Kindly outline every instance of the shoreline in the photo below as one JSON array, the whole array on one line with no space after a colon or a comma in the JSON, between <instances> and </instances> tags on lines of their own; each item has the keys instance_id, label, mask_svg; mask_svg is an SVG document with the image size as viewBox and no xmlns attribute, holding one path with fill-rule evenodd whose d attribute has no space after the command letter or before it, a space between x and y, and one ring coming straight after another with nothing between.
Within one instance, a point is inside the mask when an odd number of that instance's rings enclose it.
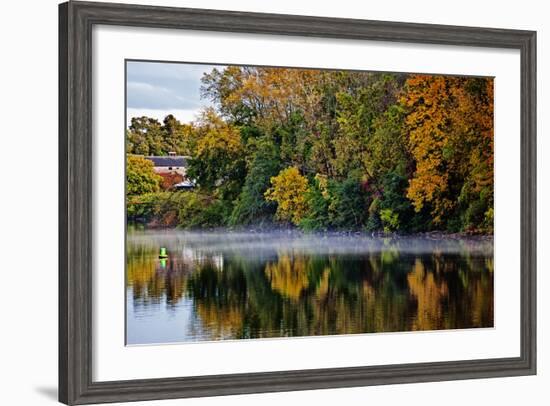
<instances>
[{"instance_id":1,"label":"shoreline","mask_svg":"<svg viewBox=\"0 0 550 406\"><path fill-rule=\"evenodd\" d=\"M493 233L461 232L433 231L403 233L376 231L373 232L361 230L348 230L304 231L295 227L223 227L201 228L160 227L137 223L131 223L127 222L127 233L133 231L132 228L142 231L167 231L197 233L212 234L217 233L236 234L255 234L259 235L266 234L276 235L295 236L346 237L350 237L355 236L360 237L404 239L407 238L420 238L433 240L450 239L473 239L486 240L493 239Z\"/></svg>"}]
</instances>

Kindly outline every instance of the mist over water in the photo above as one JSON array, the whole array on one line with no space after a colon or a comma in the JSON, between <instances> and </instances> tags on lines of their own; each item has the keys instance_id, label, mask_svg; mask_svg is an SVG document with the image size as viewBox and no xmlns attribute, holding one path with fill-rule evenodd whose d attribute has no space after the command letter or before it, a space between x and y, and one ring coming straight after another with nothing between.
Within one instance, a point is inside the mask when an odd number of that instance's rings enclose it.
<instances>
[{"instance_id":1,"label":"mist over water","mask_svg":"<svg viewBox=\"0 0 550 406\"><path fill-rule=\"evenodd\" d=\"M141 344L257 338L470 328L493 327L493 238L413 237L371 237L360 234L305 235L300 233L279 231L270 233L221 232L141 231L129 230L127 240L127 344ZM159 258L160 247L166 248L168 258Z\"/></svg>"}]
</instances>

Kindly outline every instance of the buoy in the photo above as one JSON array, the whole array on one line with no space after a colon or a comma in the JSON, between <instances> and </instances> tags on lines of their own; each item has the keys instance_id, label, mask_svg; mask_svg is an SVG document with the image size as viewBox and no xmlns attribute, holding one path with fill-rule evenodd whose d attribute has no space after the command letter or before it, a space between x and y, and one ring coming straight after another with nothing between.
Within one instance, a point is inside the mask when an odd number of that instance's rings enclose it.
<instances>
[{"instance_id":1,"label":"buoy","mask_svg":"<svg viewBox=\"0 0 550 406\"><path fill-rule=\"evenodd\" d=\"M160 251L159 258L167 258L168 256L166 252L166 248L162 247L161 246Z\"/></svg>"}]
</instances>

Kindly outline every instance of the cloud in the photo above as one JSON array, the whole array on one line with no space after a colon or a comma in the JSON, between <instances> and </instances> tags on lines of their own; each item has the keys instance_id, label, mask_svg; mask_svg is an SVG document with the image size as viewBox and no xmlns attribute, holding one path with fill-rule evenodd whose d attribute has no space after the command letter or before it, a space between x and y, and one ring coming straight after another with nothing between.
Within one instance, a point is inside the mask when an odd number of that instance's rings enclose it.
<instances>
[{"instance_id":1,"label":"cloud","mask_svg":"<svg viewBox=\"0 0 550 406\"><path fill-rule=\"evenodd\" d=\"M197 110L203 107L211 106L210 100L201 99L200 95L201 77L206 73L211 71L215 66L211 65L176 63L144 62L131 62L127 62L127 108L146 110L171 110L186 111Z\"/></svg>"},{"instance_id":2,"label":"cloud","mask_svg":"<svg viewBox=\"0 0 550 406\"><path fill-rule=\"evenodd\" d=\"M128 81L127 86L127 107L134 108L140 108L171 109L169 108L185 109L196 108L201 104L199 99L189 91L178 93L176 89L172 89L149 83Z\"/></svg>"}]
</instances>

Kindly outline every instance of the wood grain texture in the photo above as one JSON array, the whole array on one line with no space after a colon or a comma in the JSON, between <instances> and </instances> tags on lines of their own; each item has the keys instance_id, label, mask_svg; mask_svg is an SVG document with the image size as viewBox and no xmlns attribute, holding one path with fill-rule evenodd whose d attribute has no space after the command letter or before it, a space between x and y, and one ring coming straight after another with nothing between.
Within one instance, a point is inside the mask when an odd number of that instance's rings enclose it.
<instances>
[{"instance_id":1,"label":"wood grain texture","mask_svg":"<svg viewBox=\"0 0 550 406\"><path fill-rule=\"evenodd\" d=\"M70 2L59 6L59 327L59 401L68 404L78 404L175 398L314 389L523 375L536 374L536 80L536 32L526 31L297 16L98 3ZM105 382L92 382L92 215L91 36L93 24L287 35L448 45L520 49L521 56L521 356L514 358L307 370L194 377Z\"/></svg>"}]
</instances>

